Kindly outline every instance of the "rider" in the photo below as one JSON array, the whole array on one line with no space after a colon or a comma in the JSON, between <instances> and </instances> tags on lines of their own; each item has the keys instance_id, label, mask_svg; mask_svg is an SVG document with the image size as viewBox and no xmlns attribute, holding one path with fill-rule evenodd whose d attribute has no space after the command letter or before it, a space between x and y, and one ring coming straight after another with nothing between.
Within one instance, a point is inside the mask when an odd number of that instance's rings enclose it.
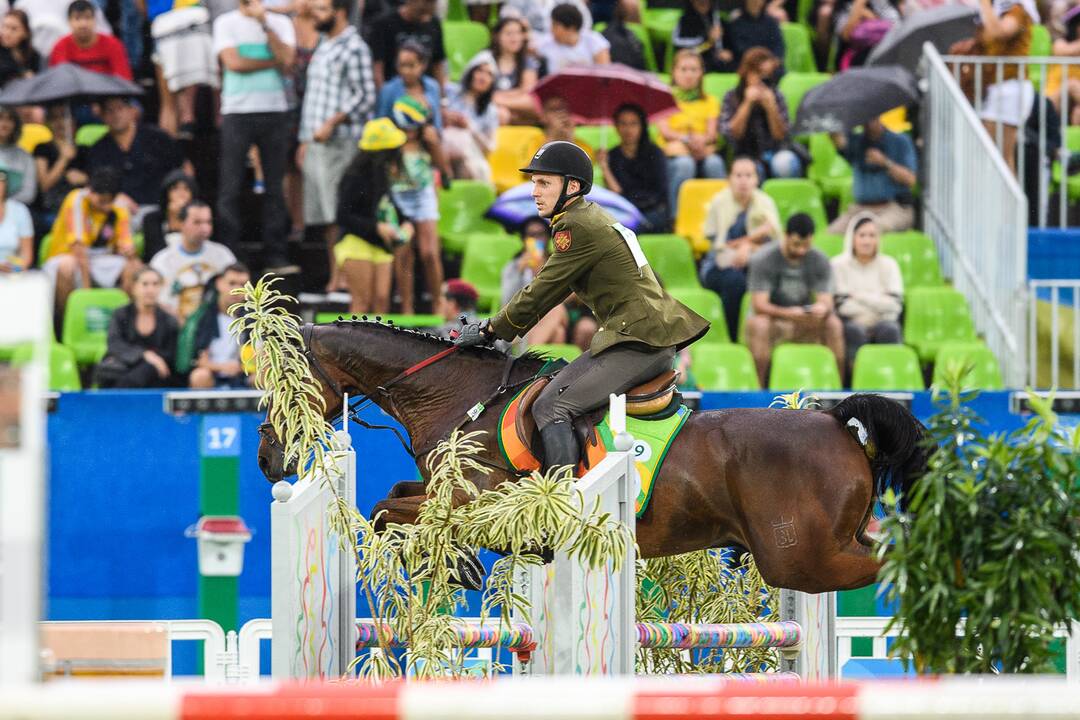
<instances>
[{"instance_id":1,"label":"rider","mask_svg":"<svg viewBox=\"0 0 1080 720\"><path fill-rule=\"evenodd\" d=\"M583 198L592 188L593 166L587 154L572 142L554 141L541 146L523 172L532 176L533 197L540 215L551 220L552 253L532 282L520 290L493 318L465 325L455 342L459 345L480 345L498 338L509 341L524 334L572 292L593 311L599 326L588 350L559 372L536 399L532 411L544 445L544 470L565 465L576 466L581 452L572 427L573 418L605 404L610 393L621 393L672 368L675 352L705 335L710 323L667 294L649 267L633 232L622 226L600 206Z\"/></svg>"}]
</instances>

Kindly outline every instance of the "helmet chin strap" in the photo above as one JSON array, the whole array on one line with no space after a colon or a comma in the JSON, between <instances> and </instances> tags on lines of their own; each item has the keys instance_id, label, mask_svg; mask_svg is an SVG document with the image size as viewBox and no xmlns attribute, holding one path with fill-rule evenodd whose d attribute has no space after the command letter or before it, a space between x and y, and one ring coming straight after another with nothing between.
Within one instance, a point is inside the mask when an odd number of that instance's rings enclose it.
<instances>
[{"instance_id":1,"label":"helmet chin strap","mask_svg":"<svg viewBox=\"0 0 1080 720\"><path fill-rule=\"evenodd\" d=\"M579 183L579 190L573 193L567 194L568 185L571 179L569 176L563 176L563 181L559 197L553 208L552 217L562 212L566 203L571 199L582 196L584 193Z\"/></svg>"}]
</instances>

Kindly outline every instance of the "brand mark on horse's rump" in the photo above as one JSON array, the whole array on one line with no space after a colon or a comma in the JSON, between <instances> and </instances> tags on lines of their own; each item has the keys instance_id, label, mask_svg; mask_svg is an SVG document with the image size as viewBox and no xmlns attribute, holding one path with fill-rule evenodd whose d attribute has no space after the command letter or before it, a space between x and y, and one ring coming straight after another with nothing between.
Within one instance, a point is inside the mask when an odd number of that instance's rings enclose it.
<instances>
[{"instance_id":1,"label":"brand mark on horse's rump","mask_svg":"<svg viewBox=\"0 0 1080 720\"><path fill-rule=\"evenodd\" d=\"M797 538L793 516L789 518L781 515L777 520L772 523L776 545L779 548L794 547L797 543Z\"/></svg>"}]
</instances>

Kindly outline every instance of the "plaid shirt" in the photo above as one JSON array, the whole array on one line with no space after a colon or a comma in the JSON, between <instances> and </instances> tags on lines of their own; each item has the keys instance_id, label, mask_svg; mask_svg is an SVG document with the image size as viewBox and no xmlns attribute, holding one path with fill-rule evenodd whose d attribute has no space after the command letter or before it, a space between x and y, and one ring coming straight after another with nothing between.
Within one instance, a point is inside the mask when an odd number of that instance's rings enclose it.
<instances>
[{"instance_id":1,"label":"plaid shirt","mask_svg":"<svg viewBox=\"0 0 1080 720\"><path fill-rule=\"evenodd\" d=\"M330 118L339 112L347 114L347 119L335 127L334 138L359 139L375 105L376 95L370 50L353 26L348 26L334 38L323 37L310 61L307 71L299 134L300 142L310 142L315 132Z\"/></svg>"}]
</instances>

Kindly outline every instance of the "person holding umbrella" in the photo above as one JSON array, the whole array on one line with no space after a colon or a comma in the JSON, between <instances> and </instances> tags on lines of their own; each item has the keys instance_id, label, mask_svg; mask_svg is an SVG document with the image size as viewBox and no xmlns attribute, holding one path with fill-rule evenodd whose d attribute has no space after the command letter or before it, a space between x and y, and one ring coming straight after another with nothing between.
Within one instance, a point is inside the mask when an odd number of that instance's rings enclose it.
<instances>
[{"instance_id":1,"label":"person holding umbrella","mask_svg":"<svg viewBox=\"0 0 1080 720\"><path fill-rule=\"evenodd\" d=\"M509 342L529 331L538 321L572 292L593 311L600 326L588 349L559 373L540 394L532 408L544 444L544 469L578 465L581 449L572 427L573 418L607 403L610 393L620 393L673 367L676 352L705 335L710 323L670 296L658 282L633 233L584 197L592 187L593 166L585 152L571 142L558 141L541 146L523 172L532 175L533 195L539 215L551 219L553 253L531 282L523 288L491 319L464 325L454 343L460 347L488 344L498 338Z\"/></svg>"}]
</instances>

